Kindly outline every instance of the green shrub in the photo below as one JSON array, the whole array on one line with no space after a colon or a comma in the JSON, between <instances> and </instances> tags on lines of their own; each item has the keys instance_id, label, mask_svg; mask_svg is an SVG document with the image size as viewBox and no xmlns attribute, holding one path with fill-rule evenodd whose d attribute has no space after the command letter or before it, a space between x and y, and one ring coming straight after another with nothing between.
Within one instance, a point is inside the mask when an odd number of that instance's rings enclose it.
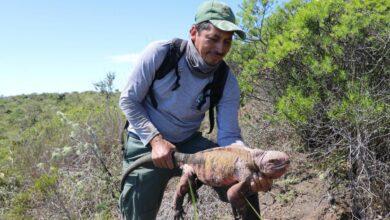
<instances>
[{"instance_id":1,"label":"green shrub","mask_svg":"<svg viewBox=\"0 0 390 220\"><path fill-rule=\"evenodd\" d=\"M390 81L388 51L390 38L388 25L390 21L389 11L390 2L385 0L349 1L339 0L305 1L295 0L287 2L283 7L272 7L272 1L263 1L247 0L243 2L242 23L249 34L248 40L237 44L228 59L239 73L238 77L245 97L261 100L261 93L255 92L265 88L273 102L279 119L287 120L295 129L305 143L305 149L324 152L323 158L324 168L332 172L333 179L338 181L347 179L352 196L351 206L353 215L357 218L373 218L390 212L389 178L390 167L389 130L390 119L389 108Z\"/></svg>"}]
</instances>

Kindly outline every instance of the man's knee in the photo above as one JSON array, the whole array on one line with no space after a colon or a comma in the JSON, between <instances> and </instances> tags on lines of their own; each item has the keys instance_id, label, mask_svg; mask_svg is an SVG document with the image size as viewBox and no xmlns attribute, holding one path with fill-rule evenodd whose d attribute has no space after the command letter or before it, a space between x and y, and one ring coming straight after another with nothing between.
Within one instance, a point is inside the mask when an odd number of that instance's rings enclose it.
<instances>
[{"instance_id":1,"label":"man's knee","mask_svg":"<svg viewBox=\"0 0 390 220\"><path fill-rule=\"evenodd\" d=\"M164 169L143 169L138 169L127 177L126 182L120 196L119 205L120 210L124 219L130 219L134 220L139 219L155 219L159 209L166 185L170 178L172 174L168 170Z\"/></svg>"},{"instance_id":2,"label":"man's knee","mask_svg":"<svg viewBox=\"0 0 390 220\"><path fill-rule=\"evenodd\" d=\"M135 206L137 204L135 200L136 200L137 194L135 190L135 188L137 185L138 175L129 175L127 178L119 199L119 208L122 215L123 219L133 219L133 217L136 213L133 212L137 210Z\"/></svg>"}]
</instances>

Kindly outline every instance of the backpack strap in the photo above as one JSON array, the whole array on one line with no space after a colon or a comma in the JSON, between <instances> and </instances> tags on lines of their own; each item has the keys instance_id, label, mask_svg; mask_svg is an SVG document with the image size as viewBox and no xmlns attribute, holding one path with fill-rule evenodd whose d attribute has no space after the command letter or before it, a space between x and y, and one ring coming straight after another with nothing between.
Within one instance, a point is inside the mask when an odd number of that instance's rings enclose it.
<instances>
[{"instance_id":1,"label":"backpack strap","mask_svg":"<svg viewBox=\"0 0 390 220\"><path fill-rule=\"evenodd\" d=\"M209 116L210 128L208 133L210 134L212 131L214 127L215 122L214 115L214 107L216 107L223 95L223 93L227 78L229 70L229 68L227 64L223 61L222 62L214 74L214 77L211 83L210 98Z\"/></svg>"},{"instance_id":2,"label":"backpack strap","mask_svg":"<svg viewBox=\"0 0 390 220\"><path fill-rule=\"evenodd\" d=\"M180 76L178 73L178 63L180 59L184 53L186 49L187 41L178 38L174 38L169 45L169 49L162 63L155 73L155 76L149 89L149 94L153 107L156 108L158 107L158 104L155 98L155 96L153 90L154 81L157 79L161 79L165 77L173 68L175 69L176 79L175 85L173 89L171 90L175 90L181 85L179 84Z\"/></svg>"},{"instance_id":3,"label":"backpack strap","mask_svg":"<svg viewBox=\"0 0 390 220\"><path fill-rule=\"evenodd\" d=\"M173 90L176 90L180 85L179 83L180 77L178 73L178 63L180 59L186 50L187 42L188 41L177 38L173 38L175 39L172 39L169 45L169 49L163 60L162 64L160 65L155 74L155 76L149 89L148 94L150 97L152 104L156 109L158 105L152 88L153 88L154 82L156 79L160 79L164 78L166 74L170 72L174 67L175 69L175 73L177 78L176 80L176 84ZM124 130L127 130L129 123L126 119L125 127L124 125Z\"/></svg>"}]
</instances>

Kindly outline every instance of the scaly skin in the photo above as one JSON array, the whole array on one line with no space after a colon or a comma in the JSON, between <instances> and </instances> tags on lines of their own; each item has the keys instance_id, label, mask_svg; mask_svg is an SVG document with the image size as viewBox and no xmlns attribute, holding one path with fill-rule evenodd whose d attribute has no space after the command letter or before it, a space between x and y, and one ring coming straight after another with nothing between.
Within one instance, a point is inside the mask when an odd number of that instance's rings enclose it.
<instances>
[{"instance_id":1,"label":"scaly skin","mask_svg":"<svg viewBox=\"0 0 390 220\"><path fill-rule=\"evenodd\" d=\"M175 166L179 167L183 170L183 174L177 187L174 201L175 219L181 219L183 212L182 204L185 194L189 192L189 183L195 191L199 186L196 181L215 187L228 186L229 190L227 192L228 199L232 206L242 212L245 205L245 197L253 193L251 189L250 183L253 179L255 174L260 177L266 177L272 179L278 178L284 174L289 166L289 157L285 153L277 151L264 151L257 149L251 149L240 145L235 144L224 147L220 147L198 152L194 154L185 154L177 152L174 153ZM122 179L122 189L127 175L135 169L143 164L152 162L150 154L134 162L126 171Z\"/></svg>"}]
</instances>

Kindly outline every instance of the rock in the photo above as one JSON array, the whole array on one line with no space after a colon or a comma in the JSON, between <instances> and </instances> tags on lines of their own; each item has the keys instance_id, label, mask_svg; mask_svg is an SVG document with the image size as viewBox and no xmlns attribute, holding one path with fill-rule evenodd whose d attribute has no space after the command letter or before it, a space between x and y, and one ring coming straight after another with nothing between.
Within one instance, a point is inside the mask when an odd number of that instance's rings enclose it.
<instances>
[{"instance_id":1,"label":"rock","mask_svg":"<svg viewBox=\"0 0 390 220\"><path fill-rule=\"evenodd\" d=\"M262 197L260 201L261 201L261 204L266 205L270 205L274 204L275 200L271 194L269 193L266 194Z\"/></svg>"}]
</instances>

